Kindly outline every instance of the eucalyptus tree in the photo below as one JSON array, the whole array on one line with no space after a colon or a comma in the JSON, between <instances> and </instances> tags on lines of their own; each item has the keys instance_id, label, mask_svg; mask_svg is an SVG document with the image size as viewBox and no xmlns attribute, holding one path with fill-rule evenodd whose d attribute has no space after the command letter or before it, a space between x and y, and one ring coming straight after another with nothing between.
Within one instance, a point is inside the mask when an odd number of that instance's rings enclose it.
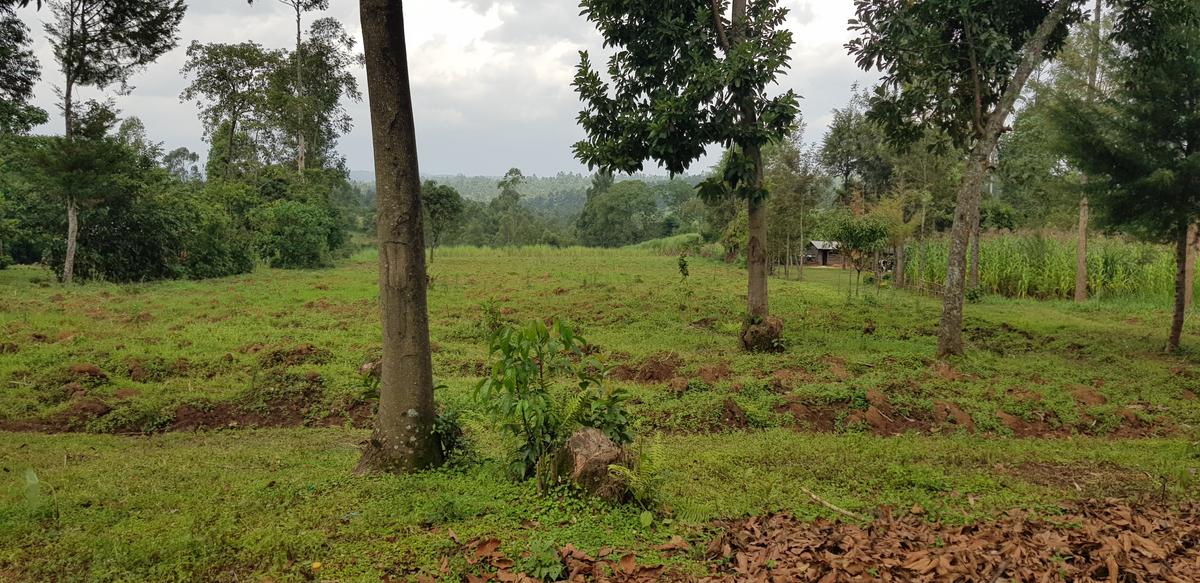
<instances>
[{"instance_id":1,"label":"eucalyptus tree","mask_svg":"<svg viewBox=\"0 0 1200 583\"><path fill-rule=\"evenodd\" d=\"M1080 17L1074 0L856 0L856 16L850 27L859 35L846 45L862 69L878 69L883 77L873 97L869 117L882 125L889 140L902 147L920 141L931 127L946 135L955 146L968 152L963 177L957 192L939 337L939 354L943 356L963 353L962 328L967 252L972 226L979 221L982 187L994 151L1010 113L1034 69L1062 45L1070 23Z\"/></svg>"},{"instance_id":2,"label":"eucalyptus tree","mask_svg":"<svg viewBox=\"0 0 1200 583\"><path fill-rule=\"evenodd\" d=\"M646 160L652 160L673 174L683 173L715 143L731 152L722 172L701 184L700 193L707 198L735 197L746 202L748 213L748 311L741 336L742 346L753 351L778 348L783 322L769 314L767 276L767 232L762 147L771 140L783 137L794 125L799 110L797 97L791 90L772 96L767 90L788 67L792 35L783 25L788 11L773 0L581 0L582 15L596 25L607 46L616 49L608 62L608 82L594 68L587 52L582 52L573 84L585 106L577 119L588 137L574 145L575 156L591 168L626 173L641 171Z\"/></svg>"},{"instance_id":3,"label":"eucalyptus tree","mask_svg":"<svg viewBox=\"0 0 1200 583\"><path fill-rule=\"evenodd\" d=\"M28 103L32 97L34 87L41 75L39 63L30 46L32 42L28 27L14 14L12 6L0 5L0 134L24 133L48 119L45 111Z\"/></svg>"},{"instance_id":4,"label":"eucalyptus tree","mask_svg":"<svg viewBox=\"0 0 1200 583\"><path fill-rule=\"evenodd\" d=\"M432 365L429 334L422 201L401 0L359 0L376 171L383 346L379 404L374 429L355 473L408 472L442 464L441 446L434 432L436 413L433 397Z\"/></svg>"},{"instance_id":5,"label":"eucalyptus tree","mask_svg":"<svg viewBox=\"0 0 1200 583\"><path fill-rule=\"evenodd\" d=\"M131 76L178 44L178 28L186 9L183 0L50 0L48 4L54 19L45 26L55 58L65 79L61 91L66 140L74 139L76 132L76 117L75 88L83 86L105 88L116 83L124 92L129 90L128 82ZM66 202L68 221L65 261L62 278L65 283L72 283L78 228L78 208L74 192L62 192Z\"/></svg>"},{"instance_id":6,"label":"eucalyptus tree","mask_svg":"<svg viewBox=\"0 0 1200 583\"><path fill-rule=\"evenodd\" d=\"M254 42L231 44L216 43L204 44L193 41L187 50L187 59L180 74L191 81L181 94L182 99L195 102L201 107L200 113L206 137L212 140L222 139L225 143L222 179L231 179L233 161L237 158L235 138L243 120L257 118L266 100L269 74L283 59L277 51L269 50Z\"/></svg>"},{"instance_id":7,"label":"eucalyptus tree","mask_svg":"<svg viewBox=\"0 0 1200 583\"><path fill-rule=\"evenodd\" d=\"M306 125L308 113L306 106L307 93L305 87L305 54L302 34L303 26L303 15L308 12L327 10L329 5L328 0L276 0L286 6L294 13L295 33L292 86L292 115L297 119L293 135L296 142L296 162L298 173L303 174L306 168L307 142L303 129ZM255 0L247 0L249 4L253 4Z\"/></svg>"},{"instance_id":8,"label":"eucalyptus tree","mask_svg":"<svg viewBox=\"0 0 1200 583\"><path fill-rule=\"evenodd\" d=\"M1112 94L1095 101L1087 95L1063 95L1056 103L1055 119L1062 125L1059 132L1069 158L1104 187L1092 190L1091 196L1106 223L1149 239L1172 242L1176 247L1177 265L1174 314L1167 345L1171 351L1179 349L1186 314L1187 266L1190 228L1200 217L1200 3L1174 0L1122 0L1116 3L1116 21L1112 38L1119 48L1114 65Z\"/></svg>"}]
</instances>

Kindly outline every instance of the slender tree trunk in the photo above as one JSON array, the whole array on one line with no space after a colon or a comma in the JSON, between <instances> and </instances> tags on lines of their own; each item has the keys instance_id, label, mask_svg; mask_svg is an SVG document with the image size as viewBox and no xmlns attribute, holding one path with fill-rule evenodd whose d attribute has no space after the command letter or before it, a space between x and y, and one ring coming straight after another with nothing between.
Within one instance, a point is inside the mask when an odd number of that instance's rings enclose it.
<instances>
[{"instance_id":1,"label":"slender tree trunk","mask_svg":"<svg viewBox=\"0 0 1200 583\"><path fill-rule=\"evenodd\" d=\"M803 281L804 271L806 261L807 249L808 243L806 239L805 228L805 214L802 208L800 223L800 231L799 235L801 246L798 267L798 274L797 278L799 281Z\"/></svg>"},{"instance_id":2,"label":"slender tree trunk","mask_svg":"<svg viewBox=\"0 0 1200 583\"><path fill-rule=\"evenodd\" d=\"M1058 0L1041 24L1022 49L1022 57L1005 92L988 117L987 122L970 153L958 191L951 235L946 284L943 293L943 311L939 327L939 356L959 355L963 353L962 327L965 296L966 255L972 221L979 212L982 184L987 172L987 163L998 141L1004 122L1033 71L1042 60L1047 41L1062 20L1073 0Z\"/></svg>"},{"instance_id":3,"label":"slender tree trunk","mask_svg":"<svg viewBox=\"0 0 1200 583\"><path fill-rule=\"evenodd\" d=\"M1087 266L1088 250L1088 245L1089 201L1085 195L1079 202L1079 213L1077 243L1076 274L1074 301L1078 303L1086 302L1088 298L1088 270Z\"/></svg>"},{"instance_id":4,"label":"slender tree trunk","mask_svg":"<svg viewBox=\"0 0 1200 583\"><path fill-rule=\"evenodd\" d=\"M64 284L73 284L75 258L77 253L78 215L77 203L73 192L65 192L68 224L66 239L66 246L62 278ZM72 75L68 73L63 94L64 110L65 139L72 142L76 133L73 105L73 93L74 83Z\"/></svg>"},{"instance_id":5,"label":"slender tree trunk","mask_svg":"<svg viewBox=\"0 0 1200 583\"><path fill-rule=\"evenodd\" d=\"M63 269L63 282L70 285L73 281L74 266L77 247L78 221L78 211L76 201L72 196L67 199L67 212L68 224L66 244L66 250Z\"/></svg>"},{"instance_id":6,"label":"slender tree trunk","mask_svg":"<svg viewBox=\"0 0 1200 583\"><path fill-rule=\"evenodd\" d=\"M1197 255L1200 254L1200 223L1194 223L1189 227L1188 242L1189 240L1187 259L1185 263L1185 287L1184 291L1185 305L1185 311L1190 311L1193 307L1195 291L1194 287L1196 275L1197 259Z\"/></svg>"},{"instance_id":7,"label":"slender tree trunk","mask_svg":"<svg viewBox=\"0 0 1200 583\"><path fill-rule=\"evenodd\" d=\"M405 472L439 465L443 461L440 446L433 432L435 415L426 291L426 270L418 161L408 73L402 0L360 0L360 7L377 182L378 225L383 348L379 405L373 433L355 473Z\"/></svg>"},{"instance_id":8,"label":"slender tree trunk","mask_svg":"<svg viewBox=\"0 0 1200 583\"><path fill-rule=\"evenodd\" d=\"M1186 301L1185 296L1187 272L1188 248L1191 244L1191 229L1184 226L1177 238L1176 252L1177 266L1174 313L1167 350L1171 352L1179 351L1186 315Z\"/></svg>"},{"instance_id":9,"label":"slender tree trunk","mask_svg":"<svg viewBox=\"0 0 1200 583\"><path fill-rule=\"evenodd\" d=\"M1076 277L1074 300L1078 303L1085 302L1088 298L1088 280L1087 265L1088 245L1087 236L1089 220L1089 201L1086 195L1080 199L1079 211ZM1100 30L1103 12L1102 0L1095 0L1093 12L1093 28L1090 32L1091 49L1089 57L1088 88L1088 100L1094 100L1098 89L1098 75L1099 55L1101 39ZM1088 177L1084 176L1085 184Z\"/></svg>"},{"instance_id":10,"label":"slender tree trunk","mask_svg":"<svg viewBox=\"0 0 1200 583\"><path fill-rule=\"evenodd\" d=\"M896 262L894 270L894 283L897 288L902 288L906 286L907 279L906 274L906 265L905 244L901 243L895 247L895 252Z\"/></svg>"},{"instance_id":11,"label":"slender tree trunk","mask_svg":"<svg viewBox=\"0 0 1200 583\"><path fill-rule=\"evenodd\" d=\"M232 165L234 157L235 140L237 121L237 116L235 115L230 118L230 128L227 139L227 146L225 170L225 180L232 180Z\"/></svg>"},{"instance_id":12,"label":"slender tree trunk","mask_svg":"<svg viewBox=\"0 0 1200 583\"><path fill-rule=\"evenodd\" d=\"M981 221L981 214L977 208L976 215L972 220L972 231L971 235L972 241L971 258L969 278L969 285L970 289L976 289L980 287L980 269L981 241L982 230Z\"/></svg>"},{"instance_id":13,"label":"slender tree trunk","mask_svg":"<svg viewBox=\"0 0 1200 583\"><path fill-rule=\"evenodd\" d=\"M297 161L298 171L302 178L306 169L305 107L305 93L303 81L302 36L301 30L302 20L301 0L295 0L296 24L296 72L297 116L298 120L297 135Z\"/></svg>"}]
</instances>

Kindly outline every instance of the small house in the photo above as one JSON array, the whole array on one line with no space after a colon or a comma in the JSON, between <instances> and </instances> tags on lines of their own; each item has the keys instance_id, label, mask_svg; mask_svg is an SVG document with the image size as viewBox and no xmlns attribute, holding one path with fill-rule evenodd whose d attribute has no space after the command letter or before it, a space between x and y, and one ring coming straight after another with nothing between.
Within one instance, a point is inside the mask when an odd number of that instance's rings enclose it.
<instances>
[{"instance_id":1,"label":"small house","mask_svg":"<svg viewBox=\"0 0 1200 583\"><path fill-rule=\"evenodd\" d=\"M840 247L839 242L829 241L815 241L811 241L806 252L806 261L812 261L821 266L828 266L830 263L830 258L838 255L838 251Z\"/></svg>"}]
</instances>

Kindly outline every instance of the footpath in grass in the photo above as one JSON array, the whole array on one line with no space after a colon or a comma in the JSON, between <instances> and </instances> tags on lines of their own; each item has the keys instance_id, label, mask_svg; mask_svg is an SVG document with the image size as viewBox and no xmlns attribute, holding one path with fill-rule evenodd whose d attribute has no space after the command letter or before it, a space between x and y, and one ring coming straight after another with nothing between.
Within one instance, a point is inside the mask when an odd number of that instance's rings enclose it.
<instances>
[{"instance_id":1,"label":"footpath in grass","mask_svg":"<svg viewBox=\"0 0 1200 583\"><path fill-rule=\"evenodd\" d=\"M1128 301L1083 304L989 299L967 306L968 356L945 364L934 360L937 301L884 288L848 300L845 271L810 269L803 282L772 279L772 310L787 320L786 352L765 356L737 351L745 272L721 263L695 259L685 281L674 258L640 250L509 250L440 250L432 270L430 300L438 399L461 410L475 453L446 469L405 477L350 477L375 399L358 369L378 356L374 255L362 253L334 270L268 271L214 281L61 287L45 272L23 268L0 271L0 427L0 463L0 581L259 581L515 578L519 572L550 581L576 573L602 579L835 580L864 576L895 580L940 580L971 571L966 580L1013 580L1056 563L1065 578L1168 580L1195 556L1169 537L1184 536L1197 493L1200 364L1194 351L1170 357L1160 352L1168 306ZM574 321L598 356L614 367L609 381L629 392L640 449L656 462L660 507L612 506L560 490L546 496L505 476L505 460L513 446L482 417L470 394L486 366L485 331L494 323L556 317ZM1200 330L1189 320L1185 345L1200 345ZM1115 530L1088 526L1129 515ZM903 540L904 554L883 551Z\"/></svg>"}]
</instances>

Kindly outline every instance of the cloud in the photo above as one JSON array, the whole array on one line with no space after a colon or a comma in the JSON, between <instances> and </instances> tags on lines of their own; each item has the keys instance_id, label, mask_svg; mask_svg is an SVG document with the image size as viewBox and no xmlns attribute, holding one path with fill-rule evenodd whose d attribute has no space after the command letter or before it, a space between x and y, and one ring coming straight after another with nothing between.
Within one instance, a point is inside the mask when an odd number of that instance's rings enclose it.
<instances>
[{"instance_id":1,"label":"cloud","mask_svg":"<svg viewBox=\"0 0 1200 583\"><path fill-rule=\"evenodd\" d=\"M594 60L606 59L598 33L580 14L573 0L427 0L406 3L406 34L422 172L444 174L500 174L513 165L536 174L586 170L572 157L570 145L583 137L574 120L580 105L570 85L579 49L592 51ZM189 42L241 42L250 39L269 47L286 48L294 44L294 16L286 6L271 0L258 0L251 6L240 0L193 0L182 26L180 46L132 78L134 93L116 98L124 114L142 117L152 138L172 147L185 146L204 155L206 151L194 105L178 101L185 82L178 74ZM851 82L871 83L875 76L859 71L842 46L849 37L845 22L853 15L853 0L785 0L790 12L787 24L795 36L792 69L780 84L780 90L793 89L803 96L802 109L809 126L809 140L820 139L832 109L846 103ZM20 14L34 30L44 78L37 88L37 103L53 113L57 104L53 88L61 82L39 22L51 19L47 7L38 12L29 7ZM341 140L341 149L352 169L372 169L368 105L364 103L347 104L356 127ZM356 0L331 0L330 9L320 15L339 19L354 38L361 38ZM61 120L53 120L39 132L61 132ZM105 92L83 90L83 97L98 96ZM365 72L357 71L361 86L365 87ZM715 154L697 167L701 168L715 161ZM319 15L308 14L306 24Z\"/></svg>"}]
</instances>

